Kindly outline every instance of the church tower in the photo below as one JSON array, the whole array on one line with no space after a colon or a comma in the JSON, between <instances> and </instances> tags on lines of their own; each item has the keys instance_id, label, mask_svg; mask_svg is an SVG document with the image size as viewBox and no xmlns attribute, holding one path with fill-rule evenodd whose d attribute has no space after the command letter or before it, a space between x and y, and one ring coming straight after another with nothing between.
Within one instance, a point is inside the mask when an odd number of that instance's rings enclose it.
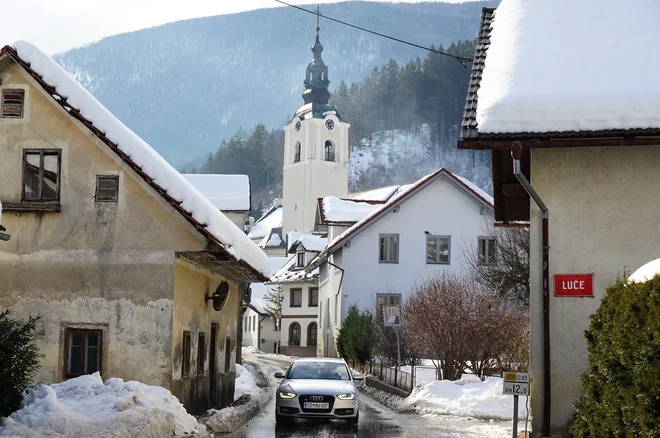
<instances>
[{"instance_id":1,"label":"church tower","mask_svg":"<svg viewBox=\"0 0 660 438\"><path fill-rule=\"evenodd\" d=\"M348 171L349 159L348 132L350 125L343 120L333 105L329 104L330 93L329 88L328 69L321 57L323 50L319 37L319 27L316 27L316 39L312 49L313 57L307 68L304 82L305 90L302 95L304 103L296 112L290 123L284 127L285 137L283 176L283 233L294 231L311 233L314 228L318 198L327 196L346 197L348 190Z\"/></svg>"}]
</instances>

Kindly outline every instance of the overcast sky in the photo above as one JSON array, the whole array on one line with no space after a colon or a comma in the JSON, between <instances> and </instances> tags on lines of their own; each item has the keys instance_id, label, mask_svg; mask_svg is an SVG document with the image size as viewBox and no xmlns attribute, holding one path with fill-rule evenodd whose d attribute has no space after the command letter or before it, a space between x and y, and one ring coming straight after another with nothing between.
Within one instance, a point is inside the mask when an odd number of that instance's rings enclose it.
<instances>
[{"instance_id":1,"label":"overcast sky","mask_svg":"<svg viewBox=\"0 0 660 438\"><path fill-rule=\"evenodd\" d=\"M2 24L0 28L0 47L18 40L27 40L49 54L63 51L113 35L184 19L232 13L254 9L283 6L273 0L29 0L0 0L2 7ZM337 0L320 0L312 1L291 0L286 3L297 4L335 3ZM414 2L410 0L381 0L388 2ZM443 0L452 3L464 2L470 0Z\"/></svg>"}]
</instances>

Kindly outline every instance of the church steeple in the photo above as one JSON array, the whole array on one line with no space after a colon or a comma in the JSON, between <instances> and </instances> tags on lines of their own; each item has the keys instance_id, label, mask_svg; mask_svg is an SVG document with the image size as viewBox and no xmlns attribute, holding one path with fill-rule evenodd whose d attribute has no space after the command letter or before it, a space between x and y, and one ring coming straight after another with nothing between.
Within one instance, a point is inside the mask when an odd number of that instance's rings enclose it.
<instances>
[{"instance_id":1,"label":"church steeple","mask_svg":"<svg viewBox=\"0 0 660 438\"><path fill-rule=\"evenodd\" d=\"M316 39L314 44L311 49L313 54L313 57L306 70L306 77L304 83L306 89L302 94L305 104L314 103L327 104L330 97L328 89L330 82L328 78L328 68L325 64L322 58L323 46L321 45L319 36L320 28L318 25L318 16L319 12L317 8L317 18Z\"/></svg>"}]
</instances>

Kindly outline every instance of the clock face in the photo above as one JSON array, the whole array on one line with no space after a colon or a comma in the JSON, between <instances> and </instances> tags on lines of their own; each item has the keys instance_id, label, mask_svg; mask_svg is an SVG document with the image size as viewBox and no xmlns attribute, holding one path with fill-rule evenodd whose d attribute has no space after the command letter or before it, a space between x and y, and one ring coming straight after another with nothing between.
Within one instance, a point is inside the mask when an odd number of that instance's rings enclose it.
<instances>
[{"instance_id":1,"label":"clock face","mask_svg":"<svg viewBox=\"0 0 660 438\"><path fill-rule=\"evenodd\" d=\"M328 119L325 121L325 125L328 130L330 130L334 129L335 125L334 121L330 119Z\"/></svg>"},{"instance_id":2,"label":"clock face","mask_svg":"<svg viewBox=\"0 0 660 438\"><path fill-rule=\"evenodd\" d=\"M300 131L301 127L301 122L299 121L297 121L295 125L295 129L296 131Z\"/></svg>"}]
</instances>

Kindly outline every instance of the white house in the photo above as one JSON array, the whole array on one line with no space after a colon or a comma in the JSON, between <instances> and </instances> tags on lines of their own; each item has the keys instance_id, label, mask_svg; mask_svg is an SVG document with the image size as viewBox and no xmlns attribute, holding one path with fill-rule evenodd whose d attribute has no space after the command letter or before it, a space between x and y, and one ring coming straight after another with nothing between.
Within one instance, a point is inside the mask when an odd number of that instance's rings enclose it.
<instances>
[{"instance_id":1,"label":"white house","mask_svg":"<svg viewBox=\"0 0 660 438\"><path fill-rule=\"evenodd\" d=\"M307 234L289 233L288 240L292 242L288 252L293 256L271 279L267 285L275 285L281 288L281 293L283 298L280 324L281 328L281 337L282 353L295 356L316 356L317 352L319 295L318 280L318 269L313 269L308 272L305 270L310 264L327 246L327 238Z\"/></svg>"},{"instance_id":2,"label":"white house","mask_svg":"<svg viewBox=\"0 0 660 438\"><path fill-rule=\"evenodd\" d=\"M490 196L468 181L443 168L402 190L384 203L379 204L333 199L323 199L323 216L330 216L336 225L328 225L329 244L305 270L310 273L319 268L319 326L321 330L318 340L317 353L328 356L336 355L336 338L349 306L355 302L361 309L375 310L379 315L383 304L398 304L415 282L448 271L459 273L463 271L469 247L483 249L487 258L488 239L482 236L484 225L493 221L493 200ZM377 301L378 309L373 308ZM354 222L352 226L345 225Z\"/></svg>"},{"instance_id":3,"label":"white house","mask_svg":"<svg viewBox=\"0 0 660 438\"><path fill-rule=\"evenodd\" d=\"M221 211L240 229L246 232L250 229L251 193L249 179L248 175L201 174L182 174L185 179L190 183L210 201L215 206Z\"/></svg>"}]
</instances>

